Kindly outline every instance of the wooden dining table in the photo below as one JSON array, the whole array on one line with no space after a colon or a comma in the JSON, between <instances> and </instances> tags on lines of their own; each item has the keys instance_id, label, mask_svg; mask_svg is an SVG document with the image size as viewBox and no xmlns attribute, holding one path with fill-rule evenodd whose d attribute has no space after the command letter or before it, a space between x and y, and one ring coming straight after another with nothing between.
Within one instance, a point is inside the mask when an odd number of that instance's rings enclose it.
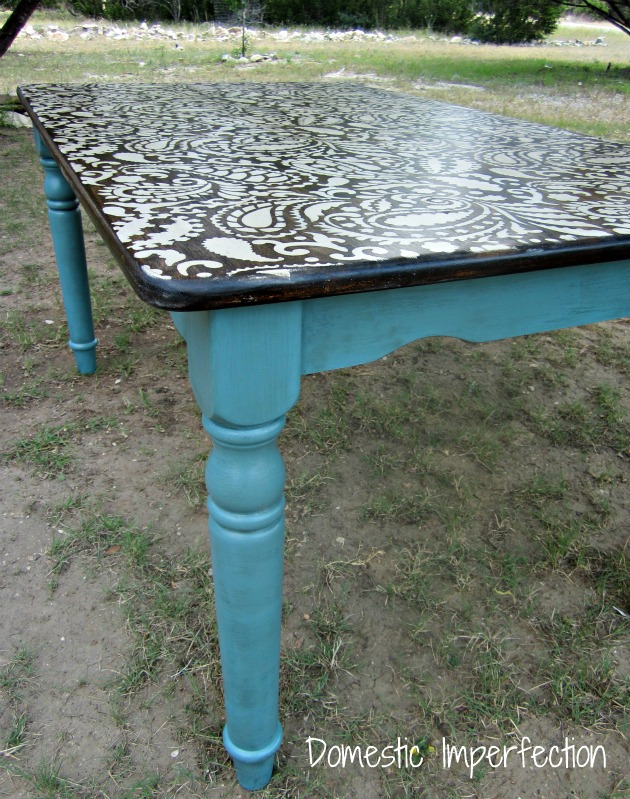
<instances>
[{"instance_id":1,"label":"wooden dining table","mask_svg":"<svg viewBox=\"0 0 630 799\"><path fill-rule=\"evenodd\" d=\"M70 338L78 370L87 375L96 371L96 345L79 206L85 208L141 300L169 312L187 344L190 382L213 444L206 471L211 551L227 723L222 736L243 788L256 790L268 783L282 736L278 706L284 527L284 462L276 442L288 412L298 401L302 375L366 363L418 338L441 335L481 342L630 316L630 146L397 92L338 83L234 83L46 85L20 87L19 95L34 124Z\"/></svg>"}]
</instances>

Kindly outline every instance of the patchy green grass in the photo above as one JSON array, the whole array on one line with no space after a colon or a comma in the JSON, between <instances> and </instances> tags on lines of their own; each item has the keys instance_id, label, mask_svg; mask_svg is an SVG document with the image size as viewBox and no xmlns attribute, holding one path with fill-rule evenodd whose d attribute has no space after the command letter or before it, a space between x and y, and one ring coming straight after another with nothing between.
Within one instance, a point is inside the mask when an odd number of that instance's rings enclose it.
<instances>
[{"instance_id":1,"label":"patchy green grass","mask_svg":"<svg viewBox=\"0 0 630 799\"><path fill-rule=\"evenodd\" d=\"M118 425L117 417L108 417L102 418L94 417L85 423L71 422L61 425L44 425L34 434L26 438L20 438L11 448L0 453L0 457L6 461L13 461L31 467L47 478L58 478L63 479L73 465L73 457L72 448L82 433L91 432L112 428Z\"/></svg>"},{"instance_id":2,"label":"patchy green grass","mask_svg":"<svg viewBox=\"0 0 630 799\"><path fill-rule=\"evenodd\" d=\"M12 450L3 453L3 458L31 466L42 472L45 477L63 476L72 463L72 457L68 449L73 439L74 430L72 426L60 425L50 427L44 426L39 432L27 439L19 439Z\"/></svg>"},{"instance_id":3,"label":"patchy green grass","mask_svg":"<svg viewBox=\"0 0 630 799\"><path fill-rule=\"evenodd\" d=\"M0 728L0 756L7 758L15 758L23 747L27 744L27 737L29 718L24 692L33 679L35 670L35 656L33 652L26 648L16 650L8 662L0 667L0 696L9 710L8 717L5 717L6 727Z\"/></svg>"}]
</instances>

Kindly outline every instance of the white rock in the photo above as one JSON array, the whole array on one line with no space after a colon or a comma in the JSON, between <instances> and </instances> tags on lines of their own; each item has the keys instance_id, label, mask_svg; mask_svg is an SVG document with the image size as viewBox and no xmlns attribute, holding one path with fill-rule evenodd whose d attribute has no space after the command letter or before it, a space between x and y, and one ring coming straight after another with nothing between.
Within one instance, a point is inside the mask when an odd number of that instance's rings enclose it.
<instances>
[{"instance_id":1,"label":"white rock","mask_svg":"<svg viewBox=\"0 0 630 799\"><path fill-rule=\"evenodd\" d=\"M32 124L31 119L26 115L14 112L5 112L2 116L2 121L9 126L19 128L31 128Z\"/></svg>"}]
</instances>

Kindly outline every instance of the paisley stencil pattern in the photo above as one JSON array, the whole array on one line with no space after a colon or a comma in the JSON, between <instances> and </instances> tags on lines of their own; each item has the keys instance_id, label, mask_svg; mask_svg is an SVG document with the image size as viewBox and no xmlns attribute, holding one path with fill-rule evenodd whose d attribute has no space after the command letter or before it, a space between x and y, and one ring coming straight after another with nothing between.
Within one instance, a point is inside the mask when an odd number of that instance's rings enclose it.
<instances>
[{"instance_id":1,"label":"paisley stencil pattern","mask_svg":"<svg viewBox=\"0 0 630 799\"><path fill-rule=\"evenodd\" d=\"M23 88L21 92L118 239L144 273L160 280L254 279L262 276L288 282L299 271L385 263L435 261L437 257L503 253L630 237L630 147L437 102L354 85L234 84L49 86Z\"/></svg>"}]
</instances>

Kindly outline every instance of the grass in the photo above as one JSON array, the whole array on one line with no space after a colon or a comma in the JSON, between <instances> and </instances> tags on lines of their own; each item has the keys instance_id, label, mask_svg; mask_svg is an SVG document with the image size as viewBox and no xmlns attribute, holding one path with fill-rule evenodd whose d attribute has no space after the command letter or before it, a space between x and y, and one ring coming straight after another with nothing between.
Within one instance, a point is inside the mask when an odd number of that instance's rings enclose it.
<instances>
[{"instance_id":1,"label":"grass","mask_svg":"<svg viewBox=\"0 0 630 799\"><path fill-rule=\"evenodd\" d=\"M23 314L14 309L6 313L3 326L5 336L14 340L22 352L35 347L40 344L50 343L51 339L51 331L48 326L39 322L32 322L24 318ZM53 341L57 344L57 334L53 333Z\"/></svg>"},{"instance_id":2,"label":"grass","mask_svg":"<svg viewBox=\"0 0 630 799\"><path fill-rule=\"evenodd\" d=\"M285 737L272 782L259 796L321 799L361 792L397 799L503 795L511 790L492 773L476 773L475 779L440 768L440 743L512 742L537 723L550 740L563 734L604 741L620 762L627 762L630 700L627 665L630 605L627 525L630 431L626 385L630 360L625 322L477 347L445 339L413 344L376 364L305 378L301 404L290 412L280 444L288 462L287 569L281 660L281 708ZM0 261L0 291L7 301L0 349L3 405L2 460L10 477L34 487L20 512L36 521L48 496L46 567L51 608L58 608L81 575L80 597L117 617L128 643L107 679L66 689L73 701L84 690L101 704L108 745L101 764L88 779L71 774L70 747L41 725L41 699L50 684L31 647L1 652L0 689L5 705L0 743L17 786L33 796L122 799L239 794L220 738L224 715L211 566L205 548L204 437L189 403L160 394L185 378L185 348L166 330L161 316L136 300L86 223L101 358L98 374L87 382L58 367L65 332L47 325L55 276L46 248L34 232L43 220L41 180L28 136L3 128L0 170L6 174L0 251L23 264L17 271ZM628 141L628 40L610 31L608 48L486 48L452 45L417 32L415 40L389 44L272 42L280 62L247 69L217 62L230 43L184 43L182 52L164 43L71 40L71 45L20 40L3 62L4 87L37 80L140 79L189 80L320 79L332 73L438 98ZM359 773L305 766L305 740L310 733L334 744L386 745L399 737L418 743L427 760L422 769ZM192 753L186 764L146 757L137 742L158 734L163 720L176 746ZM130 423L125 454L134 466L121 475L110 445L123 412ZM615 766L596 781L600 795L613 799L629 795L627 781ZM156 493L139 494L130 477L137 468L140 481L159 484ZM87 467L101 438L100 480ZM577 785L579 774L558 777L566 794ZM561 38L594 38L590 32L564 28ZM57 475L65 482L40 484L40 478ZM34 24L58 18L39 12ZM10 536L21 529L6 516ZM175 467L154 456L158 447Z\"/></svg>"},{"instance_id":3,"label":"grass","mask_svg":"<svg viewBox=\"0 0 630 799\"><path fill-rule=\"evenodd\" d=\"M1 398L4 402L17 407L23 407L33 401L45 398L49 396L49 391L44 386L42 380L38 379L29 383L25 384L18 390L12 392L4 391Z\"/></svg>"},{"instance_id":4,"label":"grass","mask_svg":"<svg viewBox=\"0 0 630 799\"><path fill-rule=\"evenodd\" d=\"M7 728L1 730L2 736L0 740L0 755L8 758L15 757L27 743L27 736L29 719L24 691L30 684L34 676L35 668L35 653L24 647L17 650L9 661L0 668L0 696L10 709Z\"/></svg>"},{"instance_id":5,"label":"grass","mask_svg":"<svg viewBox=\"0 0 630 799\"><path fill-rule=\"evenodd\" d=\"M201 452L181 460L173 467L169 467L163 478L164 484L175 488L178 492L182 492L191 508L198 509L205 507L207 496L207 492L205 484L205 469L208 457L208 452Z\"/></svg>"},{"instance_id":6,"label":"grass","mask_svg":"<svg viewBox=\"0 0 630 799\"><path fill-rule=\"evenodd\" d=\"M32 468L46 478L55 478L63 479L72 467L74 460L72 450L73 445L84 432L94 432L118 426L117 417L93 417L85 423L71 422L61 425L42 425L38 432L26 438L19 438L11 448L0 453L0 458L5 461L19 463Z\"/></svg>"},{"instance_id":7,"label":"grass","mask_svg":"<svg viewBox=\"0 0 630 799\"><path fill-rule=\"evenodd\" d=\"M150 543L150 539L147 533L127 524L124 519L118 516L100 513L88 518L76 529L69 528L59 532L52 542L48 555L53 563L51 573L55 579L54 588L57 584L59 576L68 565L72 556L83 551L89 551L100 560L106 557L120 556L133 566L140 567L144 564Z\"/></svg>"},{"instance_id":8,"label":"grass","mask_svg":"<svg viewBox=\"0 0 630 799\"><path fill-rule=\"evenodd\" d=\"M61 764L54 762L50 762L42 759L33 773L26 773L16 770L17 773L31 783L38 796L48 799L71 799L77 795L73 788L72 783L60 776Z\"/></svg>"},{"instance_id":9,"label":"grass","mask_svg":"<svg viewBox=\"0 0 630 799\"><path fill-rule=\"evenodd\" d=\"M630 444L630 424L627 411L620 403L621 393L616 387L608 385L598 385L593 387L590 397L585 400L572 400L559 403L554 409L552 414L544 412L537 414L537 419L542 429L554 444L572 444L579 447L588 448L603 442L622 453L626 452Z\"/></svg>"},{"instance_id":10,"label":"grass","mask_svg":"<svg viewBox=\"0 0 630 799\"><path fill-rule=\"evenodd\" d=\"M73 427L61 425L59 426L44 426L38 433L27 439L19 439L12 450L2 453L5 459L29 465L42 472L45 477L62 476L69 468L72 462L72 458L69 449L73 434Z\"/></svg>"},{"instance_id":11,"label":"grass","mask_svg":"<svg viewBox=\"0 0 630 799\"><path fill-rule=\"evenodd\" d=\"M325 466L312 471L302 472L289 480L286 486L285 493L288 503L294 503L299 506L302 516L310 516L315 515L325 509L327 505L323 489L328 482L334 479L328 472Z\"/></svg>"}]
</instances>

